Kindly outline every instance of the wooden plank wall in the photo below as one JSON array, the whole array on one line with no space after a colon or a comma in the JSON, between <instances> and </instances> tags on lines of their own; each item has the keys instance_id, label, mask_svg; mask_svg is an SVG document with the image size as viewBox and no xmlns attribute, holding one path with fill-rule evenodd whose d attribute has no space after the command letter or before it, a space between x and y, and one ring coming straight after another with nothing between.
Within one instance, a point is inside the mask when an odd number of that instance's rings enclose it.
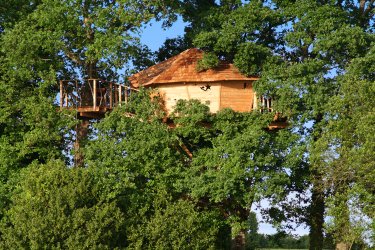
<instances>
[{"instance_id":1,"label":"wooden plank wall","mask_svg":"<svg viewBox=\"0 0 375 250\"><path fill-rule=\"evenodd\" d=\"M246 82L242 81L235 81L231 82L224 82L222 83L220 100L221 99L220 105L220 109L227 108L231 108L236 111L243 112L248 112L252 111L252 108L254 95L251 81Z\"/></svg>"},{"instance_id":2,"label":"wooden plank wall","mask_svg":"<svg viewBox=\"0 0 375 250\"><path fill-rule=\"evenodd\" d=\"M236 111L244 112L248 112L252 110L253 100L254 95L251 81L246 82L246 87L244 81L229 81L231 82L197 83L183 83L165 84L157 86L160 93L164 98L166 108L169 114L171 112L179 99L189 100L192 99L197 99L209 106L212 113L215 113L224 108L231 108ZM210 85L208 89L206 85Z\"/></svg>"},{"instance_id":3,"label":"wooden plank wall","mask_svg":"<svg viewBox=\"0 0 375 250\"><path fill-rule=\"evenodd\" d=\"M164 97L166 109L167 109L169 114L171 112L179 99L189 100L192 99L196 99L200 100L204 104L210 107L210 112L217 112L220 106L219 103L220 91L221 83L210 83L209 89L205 88L206 83L186 83L188 84L180 83L176 83L174 84L162 85L157 87L161 95ZM201 87L205 87L203 88L207 90L202 90Z\"/></svg>"},{"instance_id":4,"label":"wooden plank wall","mask_svg":"<svg viewBox=\"0 0 375 250\"><path fill-rule=\"evenodd\" d=\"M219 112L220 104L220 93L221 85L220 83L199 83L195 84L189 84L188 86L188 90L190 98L191 99L198 99L204 104L205 104L210 107L210 111L215 114L218 110ZM209 87L207 89L207 84L208 84Z\"/></svg>"}]
</instances>

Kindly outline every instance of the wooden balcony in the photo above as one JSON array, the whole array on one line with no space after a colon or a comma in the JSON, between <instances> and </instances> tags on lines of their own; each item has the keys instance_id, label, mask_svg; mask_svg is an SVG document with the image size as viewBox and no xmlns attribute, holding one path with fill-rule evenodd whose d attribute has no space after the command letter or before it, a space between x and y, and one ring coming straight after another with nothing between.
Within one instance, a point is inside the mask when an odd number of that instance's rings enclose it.
<instances>
[{"instance_id":1,"label":"wooden balcony","mask_svg":"<svg viewBox=\"0 0 375 250\"><path fill-rule=\"evenodd\" d=\"M67 109L76 110L79 118L96 119L104 118L106 112L112 110L115 106L119 105L123 102L127 102L132 90L131 88L117 83L109 82L98 79L88 79L82 82L77 80L60 80L60 110Z\"/></svg>"},{"instance_id":2,"label":"wooden balcony","mask_svg":"<svg viewBox=\"0 0 375 250\"><path fill-rule=\"evenodd\" d=\"M281 112L275 112L272 106L273 100L272 98L263 96L260 96L258 100L256 93L254 93L254 99L253 108L254 110L258 110L262 113L275 113L273 120L269 125L267 129L272 130L283 129L289 126L288 122L287 121L287 117L283 116Z\"/></svg>"}]
</instances>

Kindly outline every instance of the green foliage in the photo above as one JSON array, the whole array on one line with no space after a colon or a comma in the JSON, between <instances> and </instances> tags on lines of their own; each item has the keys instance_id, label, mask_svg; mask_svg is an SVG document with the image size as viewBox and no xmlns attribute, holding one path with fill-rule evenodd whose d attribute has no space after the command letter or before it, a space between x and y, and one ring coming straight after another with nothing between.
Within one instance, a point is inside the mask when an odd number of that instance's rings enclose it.
<instances>
[{"instance_id":1,"label":"green foliage","mask_svg":"<svg viewBox=\"0 0 375 250\"><path fill-rule=\"evenodd\" d=\"M246 43L239 48L239 53L235 56L234 61L234 65L238 68L246 75L260 75L261 71L262 68L266 61L269 56L270 58L270 53L269 49L265 48L264 46L258 45L254 43Z\"/></svg>"},{"instance_id":2,"label":"green foliage","mask_svg":"<svg viewBox=\"0 0 375 250\"><path fill-rule=\"evenodd\" d=\"M257 246L260 248L286 249L308 249L309 247L309 239L307 235L301 236L296 236L290 235L280 232L273 235L268 235L260 234L259 237L260 244Z\"/></svg>"},{"instance_id":3,"label":"green foliage","mask_svg":"<svg viewBox=\"0 0 375 250\"><path fill-rule=\"evenodd\" d=\"M57 90L56 78L66 78L82 76L104 77L109 81L116 72L116 68L122 67L134 50L132 46L138 43L134 35L144 23L154 17L158 19L169 13L171 5L166 6L166 1L135 2L123 1L64 1L44 0L42 1L9 1L0 4L1 33L0 42L0 92L0 156L2 160L0 164L0 209L2 248L91 248L107 248L120 247L126 244L124 221L124 215L117 206L126 191L131 189L131 182L120 182L103 169L94 173L87 170L72 170L64 168L62 163L48 163L48 166L35 166L41 163L46 163L53 159L64 159L69 153L70 130L75 125L72 112L58 112L55 102ZM90 71L97 67L104 69L96 75ZM138 113L141 118L148 115L146 110ZM21 168L26 168L21 177L18 177ZM143 110L134 105L135 110ZM128 211L122 206L123 211Z\"/></svg>"},{"instance_id":4,"label":"green foliage","mask_svg":"<svg viewBox=\"0 0 375 250\"><path fill-rule=\"evenodd\" d=\"M120 68L129 60L130 56L136 56L138 39L135 35L143 25L153 18L161 19L167 15L173 19L174 15L171 11L173 3L164 1L142 1L142 3L135 1L88 1L84 2L72 0L67 1L43 0L36 6L34 11L27 15L5 34L2 48L6 54L10 63L16 64L12 67L30 68L36 65L45 64L45 60L50 60L54 64L60 64L59 75L63 77L75 76L79 71L82 76L97 77L102 77L108 80L113 79L117 76L116 70ZM97 72L97 68L101 68L101 72Z\"/></svg>"},{"instance_id":5,"label":"green foliage","mask_svg":"<svg viewBox=\"0 0 375 250\"><path fill-rule=\"evenodd\" d=\"M146 228L152 228L151 220L156 212L163 213L157 206L158 201L162 196L169 197L179 197L175 185L182 175L183 157L180 152L176 139L165 124L161 121L162 116L157 112L155 99L150 99L150 92L142 89L137 95L132 97L129 103L118 108L96 126L97 132L96 138L89 143L85 150L85 159L89 167L106 176L106 187L110 196L118 199L120 206L129 219L129 223L136 229L129 231L132 244L138 244L137 237L132 237L133 234L139 234L138 228L142 225ZM139 240L146 239L147 235L143 235Z\"/></svg>"},{"instance_id":6,"label":"green foliage","mask_svg":"<svg viewBox=\"0 0 375 250\"><path fill-rule=\"evenodd\" d=\"M108 173L112 196L119 197L121 206L134 227L129 232L130 244L139 247L158 248L199 246L216 246L218 235L225 231L225 225L240 230L248 228L248 211L253 201L265 196L281 199L286 195L285 188L289 183L288 175L283 168L290 164L284 146L290 145L284 141L288 138L292 140L288 131L269 134L265 129L273 116L253 113L241 114L228 109L213 115L209 113L208 107L195 100L185 101L179 100L171 117L176 127L172 129L168 128L157 111L158 100L150 98L151 93L142 89L129 103L118 108L97 125L97 137L88 144L85 153L87 164L96 171ZM193 224L188 231L184 231L188 225L174 222L175 228L171 229L164 221L166 217L171 219L176 216L175 222L182 218L191 218ZM165 238L169 234L180 234L182 238L173 240ZM218 222L207 228L208 218ZM202 233L205 229L212 233L204 239ZM186 153L186 149L194 156L191 160ZM220 218L226 218L224 225L219 223ZM144 236L140 237L142 231L150 232ZM188 196L191 201L187 203L184 201ZM118 178L123 182L115 182Z\"/></svg>"},{"instance_id":7,"label":"green foliage","mask_svg":"<svg viewBox=\"0 0 375 250\"><path fill-rule=\"evenodd\" d=\"M132 65L133 65L132 69L127 72L128 75L134 74L151 66L155 64L155 56L148 47L143 45L132 49L136 51L130 53L138 56L136 56L132 57Z\"/></svg>"},{"instance_id":8,"label":"green foliage","mask_svg":"<svg viewBox=\"0 0 375 250\"><path fill-rule=\"evenodd\" d=\"M114 111L105 119L97 125L98 133L96 139L89 143L85 154L87 163L91 168L108 176L106 181L110 196L119 199L119 203L132 225L128 232L130 247L159 249L172 248L205 248L215 246L221 223L213 211L197 211L191 202L180 200L173 201L180 196L176 183L183 178L184 159L175 136L161 120L161 116L156 113L157 107L150 97L150 92L142 89L137 95L132 97L132 101ZM127 116L131 112L135 115ZM218 223L213 223L214 219Z\"/></svg>"},{"instance_id":9,"label":"green foliage","mask_svg":"<svg viewBox=\"0 0 375 250\"><path fill-rule=\"evenodd\" d=\"M256 215L254 212L250 212L249 219L249 231L246 236L246 249L250 250L254 250L258 247L260 247L260 236L258 233L258 222L256 216Z\"/></svg>"},{"instance_id":10,"label":"green foliage","mask_svg":"<svg viewBox=\"0 0 375 250\"><path fill-rule=\"evenodd\" d=\"M11 27L15 24L14 23L18 21L31 12L37 7L40 2L39 0L30 2L29 0L11 0L7 1L2 1L0 4L0 34L5 30L3 29Z\"/></svg>"},{"instance_id":11,"label":"green foliage","mask_svg":"<svg viewBox=\"0 0 375 250\"><path fill-rule=\"evenodd\" d=\"M269 48L273 48L276 44L274 27L280 23L281 19L277 12L272 10L269 6L263 5L258 1L252 1L249 3L242 3L239 1L221 1L220 5L214 6L204 12L205 16L202 16L200 22L204 23L203 28L196 28L200 32L194 39L194 45L205 50L213 52L221 58L230 61L234 61L237 67L239 67L240 71L248 75L258 74L264 63L271 54ZM208 63L206 67L215 65Z\"/></svg>"},{"instance_id":12,"label":"green foliage","mask_svg":"<svg viewBox=\"0 0 375 250\"><path fill-rule=\"evenodd\" d=\"M277 240L290 247L298 240L281 234L271 237L257 235L254 217L249 211L253 202L267 197L271 203L268 214L276 224L294 217L300 222L309 222L312 228L310 249L323 248L322 222L325 202L331 219L327 227L337 243L364 245L362 232L369 232L372 239L375 231L374 214L374 97L374 4L370 1L289 1L285 0L265 1L214 0L200 1L103 1L12 0L0 2L0 178L1 248L110 248L130 246L138 248L226 248L230 231L234 234L251 228L250 243ZM110 80L118 78L118 69L131 59L140 69L177 53L191 44L205 50L205 56L199 65L199 71L218 66L219 59L234 63L245 75L258 75L262 78L254 84L257 94L273 98L273 108L288 118L290 128L278 131L265 130L274 117L271 113L241 113L225 110L213 115L206 106L195 100L178 102L175 111L169 119L176 127L172 129L162 122L166 115L160 108L161 97L144 90L133 96L128 104L118 108L96 125L85 151L87 169L68 169L61 161L68 159L70 132L75 120L70 112L56 112L55 102L57 89L56 80L61 78L100 77ZM146 22L166 18L165 28L176 18L175 10L179 11L188 25L184 39L167 40L157 59L154 53L139 45L137 34ZM310 210L303 207L307 190L313 193ZM290 202L285 199L292 191L297 200ZM306 236L298 244L306 246Z\"/></svg>"},{"instance_id":13,"label":"green foliage","mask_svg":"<svg viewBox=\"0 0 375 250\"><path fill-rule=\"evenodd\" d=\"M211 136L211 131L207 126L212 120L211 114L209 112L209 107L201 103L197 100L192 100L188 101L184 100L179 100L176 105L174 111L171 116L174 121L176 125L174 132L178 137L180 141L184 144L191 150L193 150L204 147L207 144L209 144L209 139Z\"/></svg>"},{"instance_id":14,"label":"green foliage","mask_svg":"<svg viewBox=\"0 0 375 250\"><path fill-rule=\"evenodd\" d=\"M199 211L191 202L180 200L174 203L167 203L165 207L157 208L154 214L147 223L145 223L138 228L135 233L132 234L130 239L132 242L129 247L139 249L217 249L218 233L221 228L224 224L221 217L214 211Z\"/></svg>"},{"instance_id":15,"label":"green foliage","mask_svg":"<svg viewBox=\"0 0 375 250\"><path fill-rule=\"evenodd\" d=\"M163 61L184 51L185 50L189 49L192 45L183 37L179 36L176 38L172 38L174 39L167 38L164 43L162 47L160 47L156 53L156 61L159 62Z\"/></svg>"},{"instance_id":16,"label":"green foliage","mask_svg":"<svg viewBox=\"0 0 375 250\"><path fill-rule=\"evenodd\" d=\"M375 173L373 168L375 161L373 153L375 149L373 144L374 138L374 111L375 104L373 98L375 91L373 72L371 68L374 62L374 54L372 50L363 57L355 59L347 70L347 74L339 79L341 84L340 92L330 103L330 114L332 118L318 145L327 151L325 159L332 170L324 175L335 187L329 199L328 208L328 212L332 216L332 220L329 224L329 228L334 236L347 242L353 242L362 243L363 235L366 230L370 237L374 238L374 230L373 223L367 219L374 217L374 201L372 180L374 179ZM353 218L348 222L348 217ZM342 183L346 183L346 185L339 185Z\"/></svg>"},{"instance_id":17,"label":"green foliage","mask_svg":"<svg viewBox=\"0 0 375 250\"><path fill-rule=\"evenodd\" d=\"M198 62L196 70L199 71L203 71L211 68L215 68L219 64L219 60L217 56L215 54L211 53L205 53L202 59Z\"/></svg>"},{"instance_id":18,"label":"green foliage","mask_svg":"<svg viewBox=\"0 0 375 250\"><path fill-rule=\"evenodd\" d=\"M295 128L296 138L303 138L304 144L294 143L288 147L303 159L300 169L304 174L300 175L293 171L291 181L299 179L296 190L303 193L309 181L312 185L314 194L310 211L312 215L305 219L320 236L312 236L313 248L321 248L324 198L325 194L338 198L337 202L330 203L330 207L337 208L336 213L345 213L345 204L351 200L358 201L357 196L369 198L370 187L368 179L361 174L363 170L373 179L372 161L374 149L368 142L373 141L371 129L373 125L372 108L374 74L372 58L374 38L373 29L373 3L363 1L359 4L352 1L274 1L269 2L255 1L246 2L232 1L221 1L208 4L200 16L202 25L196 28L198 34L194 40L194 45L216 54L221 58L235 63L241 72L249 75L256 74L261 75L261 79L255 85L258 94L263 94L274 99L273 105L276 110L288 116L288 122ZM336 240L340 241L342 231L348 231L350 215L341 217L337 214L337 219L343 220L336 225ZM369 209L360 201L357 206L362 211ZM309 170L310 177L306 179L306 170ZM194 21L192 25L199 26L199 21ZM284 203L282 215L287 209ZM197 8L207 5L192 5ZM294 210L303 212L303 207ZM322 196L321 200L314 199ZM351 188L356 190L353 194Z\"/></svg>"},{"instance_id":19,"label":"green foliage","mask_svg":"<svg viewBox=\"0 0 375 250\"><path fill-rule=\"evenodd\" d=\"M9 183L9 177L17 174L19 170L26 167L33 162L45 163L50 159L65 159L64 153L67 145L64 137L68 136L68 131L74 124L73 117L65 112L58 113L55 105L53 105L53 99L48 97L46 93L49 93L47 83L39 88L35 89L31 86L23 86L17 81L10 80L7 82L0 80L0 91L3 93L0 96L0 156L1 160L0 165L0 217L2 217L3 212L7 207L10 192L13 188L14 183Z\"/></svg>"},{"instance_id":20,"label":"green foliage","mask_svg":"<svg viewBox=\"0 0 375 250\"><path fill-rule=\"evenodd\" d=\"M223 210L228 217L228 222L232 228L239 230L247 228L248 210L253 202L263 197L272 197L276 199L282 199L285 194L285 188L289 183L288 175L285 171L285 167L292 167L291 165L287 166L286 156L287 144L287 131L273 134L268 132L264 129L273 117L254 113L237 113L228 109L222 111L212 116L206 113L207 111L194 101L181 101L177 104L176 111L179 115L175 119L177 126L174 132L193 154L190 166L184 175L186 179L182 185L186 187L193 198L198 202L207 207L217 207ZM194 111L194 115L184 115Z\"/></svg>"},{"instance_id":21,"label":"green foliage","mask_svg":"<svg viewBox=\"0 0 375 250\"><path fill-rule=\"evenodd\" d=\"M14 191L11 198L12 206L7 212L1 226L1 239L0 248L5 249L23 248L32 249L48 248L59 249L113 249L124 244L121 234L124 229L124 216L114 201L107 198L107 194L102 192L101 184L95 181L94 174L87 169L69 169L60 161L53 161L43 165L35 164L24 170L20 175L17 187Z\"/></svg>"},{"instance_id":22,"label":"green foliage","mask_svg":"<svg viewBox=\"0 0 375 250\"><path fill-rule=\"evenodd\" d=\"M30 164L34 161L44 163L50 159L63 158L69 155L71 136L70 129L74 127L74 114L67 112L58 112L55 102L57 91L57 79L66 79L84 77L104 77L107 81L117 77L117 69L123 66L135 51L134 46L139 44L135 35L143 24L153 18L161 19L167 15L173 19L174 15L170 13L172 6L171 2L161 1L114 1L68 1L42 0L40 1L1 1L0 6L0 92L0 155L3 159L0 165L0 218L7 206L9 193L12 184L8 183L9 177ZM96 72L98 67L103 70Z\"/></svg>"}]
</instances>

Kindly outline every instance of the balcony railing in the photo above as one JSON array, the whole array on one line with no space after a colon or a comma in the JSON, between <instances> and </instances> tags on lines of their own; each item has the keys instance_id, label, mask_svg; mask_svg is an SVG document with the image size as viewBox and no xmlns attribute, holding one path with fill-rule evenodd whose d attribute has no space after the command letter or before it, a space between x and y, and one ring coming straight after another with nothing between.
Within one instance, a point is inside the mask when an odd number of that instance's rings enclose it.
<instances>
[{"instance_id":1,"label":"balcony railing","mask_svg":"<svg viewBox=\"0 0 375 250\"><path fill-rule=\"evenodd\" d=\"M112 82L105 81L98 79L88 79L82 82L78 80L60 80L60 109L68 108L69 109L75 109L79 112L93 113L97 112L102 113L112 109L123 102L127 103L132 90L133 92L134 90L127 86Z\"/></svg>"}]
</instances>

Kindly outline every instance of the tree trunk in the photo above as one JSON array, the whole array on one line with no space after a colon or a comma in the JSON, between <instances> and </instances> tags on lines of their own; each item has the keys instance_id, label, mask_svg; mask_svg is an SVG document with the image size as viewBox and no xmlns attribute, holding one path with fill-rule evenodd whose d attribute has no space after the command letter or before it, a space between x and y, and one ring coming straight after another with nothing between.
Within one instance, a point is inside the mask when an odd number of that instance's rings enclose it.
<instances>
[{"instance_id":1,"label":"tree trunk","mask_svg":"<svg viewBox=\"0 0 375 250\"><path fill-rule=\"evenodd\" d=\"M344 183L336 183L336 189L334 195L335 199L334 201L334 205L336 208L340 208L340 213L335 215L333 218L335 226L334 236L336 244L336 249L341 250L349 250L351 245L344 239L350 237L351 234L350 229L351 228L350 221L350 213L348 205L348 188L349 184L345 181Z\"/></svg>"},{"instance_id":2,"label":"tree trunk","mask_svg":"<svg viewBox=\"0 0 375 250\"><path fill-rule=\"evenodd\" d=\"M324 239L323 230L324 219L325 203L325 198L323 181L323 177L319 170L318 166L314 166L310 165L310 174L312 178L312 194L310 207L309 222L310 227L309 240L310 244L309 249L312 250L319 250L323 249L323 243ZM313 137L314 143L318 140L321 135L322 131L320 124L323 119L323 113L318 113L315 118L314 129L316 133ZM320 163L314 163L317 164L322 164Z\"/></svg>"},{"instance_id":3,"label":"tree trunk","mask_svg":"<svg viewBox=\"0 0 375 250\"><path fill-rule=\"evenodd\" d=\"M82 152L83 143L87 136L88 132L89 120L85 120L84 118L78 125L77 123L76 132L76 140L74 143L74 166L77 167L84 167L84 156Z\"/></svg>"},{"instance_id":4,"label":"tree trunk","mask_svg":"<svg viewBox=\"0 0 375 250\"><path fill-rule=\"evenodd\" d=\"M323 230L324 218L325 202L324 193L322 189L315 183L312 189L312 198L310 208L310 219L309 217L310 230L309 237L310 245L309 250L319 250L323 249L323 239L324 241ZM318 175L314 175L314 178L322 178Z\"/></svg>"},{"instance_id":5,"label":"tree trunk","mask_svg":"<svg viewBox=\"0 0 375 250\"><path fill-rule=\"evenodd\" d=\"M231 250L244 250L245 248L245 244L246 232L245 230L241 230L234 238L232 238L231 246Z\"/></svg>"}]
</instances>

